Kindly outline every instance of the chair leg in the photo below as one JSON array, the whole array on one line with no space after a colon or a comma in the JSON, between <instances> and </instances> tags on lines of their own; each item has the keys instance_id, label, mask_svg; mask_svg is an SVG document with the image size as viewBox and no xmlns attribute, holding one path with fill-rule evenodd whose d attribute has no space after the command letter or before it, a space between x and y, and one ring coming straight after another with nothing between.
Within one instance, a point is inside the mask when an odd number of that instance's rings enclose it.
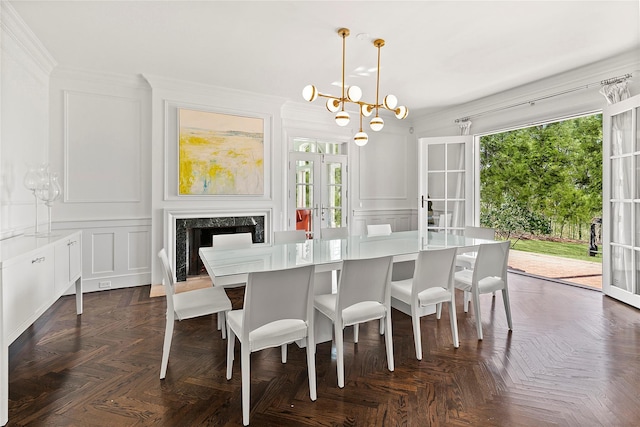
<instances>
[{"instance_id":1,"label":"chair leg","mask_svg":"<svg viewBox=\"0 0 640 427\"><path fill-rule=\"evenodd\" d=\"M457 319L455 303L455 299L452 298L449 304L449 310L451 326L453 342L454 348L459 348L459 339L457 323Z\"/></svg>"},{"instance_id":2,"label":"chair leg","mask_svg":"<svg viewBox=\"0 0 640 427\"><path fill-rule=\"evenodd\" d=\"M503 301L504 303L507 320L509 330L512 330L512 320L510 307L510 303L508 289L506 286L502 291L503 297Z\"/></svg>"},{"instance_id":3,"label":"chair leg","mask_svg":"<svg viewBox=\"0 0 640 427\"><path fill-rule=\"evenodd\" d=\"M442 304L443 303L437 303L436 306L436 319L440 320L439 319L441 318Z\"/></svg>"},{"instance_id":4,"label":"chair leg","mask_svg":"<svg viewBox=\"0 0 640 427\"><path fill-rule=\"evenodd\" d=\"M379 327L379 331L380 335L384 335L385 331L384 322L384 318L381 318L379 322L380 322Z\"/></svg>"},{"instance_id":5,"label":"chair leg","mask_svg":"<svg viewBox=\"0 0 640 427\"><path fill-rule=\"evenodd\" d=\"M218 329L221 330L222 338L222 339L226 339L227 334L226 333L226 312L219 312L217 313L218 321Z\"/></svg>"},{"instance_id":6,"label":"chair leg","mask_svg":"<svg viewBox=\"0 0 640 427\"><path fill-rule=\"evenodd\" d=\"M471 296L471 293L468 291L464 291L464 312L467 313L468 313L469 309L469 305Z\"/></svg>"},{"instance_id":7,"label":"chair leg","mask_svg":"<svg viewBox=\"0 0 640 427\"><path fill-rule=\"evenodd\" d=\"M283 364L287 362L287 344L282 344L281 347L281 359Z\"/></svg>"},{"instance_id":8,"label":"chair leg","mask_svg":"<svg viewBox=\"0 0 640 427\"><path fill-rule=\"evenodd\" d=\"M481 315L480 303L479 298L479 294L476 289L473 290L474 304L474 309L476 316L476 323L478 338L478 340L482 340L483 338L482 328Z\"/></svg>"},{"instance_id":9,"label":"chair leg","mask_svg":"<svg viewBox=\"0 0 640 427\"><path fill-rule=\"evenodd\" d=\"M227 325L227 332L228 337L227 348L227 369L226 376L227 380L231 379L232 375L232 371L234 358L234 356L235 332Z\"/></svg>"},{"instance_id":10,"label":"chair leg","mask_svg":"<svg viewBox=\"0 0 640 427\"><path fill-rule=\"evenodd\" d=\"M354 324L353 327L353 329L354 343L358 343L359 337L359 324Z\"/></svg>"},{"instance_id":11,"label":"chair leg","mask_svg":"<svg viewBox=\"0 0 640 427\"><path fill-rule=\"evenodd\" d=\"M343 337L343 329L342 325L337 322L334 322L334 330L336 349L337 375L338 385L339 389L344 387L344 360ZM357 327L357 324L353 326Z\"/></svg>"},{"instance_id":12,"label":"chair leg","mask_svg":"<svg viewBox=\"0 0 640 427\"><path fill-rule=\"evenodd\" d=\"M161 366L160 379L165 379L172 339L174 328L175 321L174 318L174 313L167 313L166 320L165 334L164 339Z\"/></svg>"},{"instance_id":13,"label":"chair leg","mask_svg":"<svg viewBox=\"0 0 640 427\"><path fill-rule=\"evenodd\" d=\"M394 359L393 350L392 335L391 314L389 309L386 314L384 319L386 320L386 327L385 340L387 356L388 367L389 371L394 371Z\"/></svg>"},{"instance_id":14,"label":"chair leg","mask_svg":"<svg viewBox=\"0 0 640 427\"><path fill-rule=\"evenodd\" d=\"M315 355L315 344L313 334L313 332L307 336L307 344L306 348L307 356L308 373L309 385L310 398L313 402L317 399L316 378Z\"/></svg>"},{"instance_id":15,"label":"chair leg","mask_svg":"<svg viewBox=\"0 0 640 427\"><path fill-rule=\"evenodd\" d=\"M243 422L244 427L249 424L250 404L250 350L246 347L248 347L248 343L241 343L241 360L242 382L242 400Z\"/></svg>"},{"instance_id":16,"label":"chair leg","mask_svg":"<svg viewBox=\"0 0 640 427\"><path fill-rule=\"evenodd\" d=\"M417 309L414 304L412 307L412 321L414 337L414 341L416 356L417 360L422 360L421 334L420 325L420 317L418 316Z\"/></svg>"}]
</instances>

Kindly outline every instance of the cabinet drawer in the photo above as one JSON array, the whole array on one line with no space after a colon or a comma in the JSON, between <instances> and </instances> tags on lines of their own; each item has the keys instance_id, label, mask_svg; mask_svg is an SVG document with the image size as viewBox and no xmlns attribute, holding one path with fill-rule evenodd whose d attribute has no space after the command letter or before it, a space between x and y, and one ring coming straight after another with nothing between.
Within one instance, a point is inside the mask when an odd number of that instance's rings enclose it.
<instances>
[{"instance_id":1,"label":"cabinet drawer","mask_svg":"<svg viewBox=\"0 0 640 427\"><path fill-rule=\"evenodd\" d=\"M27 257L23 257L3 269L2 283L4 288L3 303L3 326L7 343L11 343L45 311L53 301L54 287L54 248L50 246L39 251L33 252Z\"/></svg>"}]
</instances>

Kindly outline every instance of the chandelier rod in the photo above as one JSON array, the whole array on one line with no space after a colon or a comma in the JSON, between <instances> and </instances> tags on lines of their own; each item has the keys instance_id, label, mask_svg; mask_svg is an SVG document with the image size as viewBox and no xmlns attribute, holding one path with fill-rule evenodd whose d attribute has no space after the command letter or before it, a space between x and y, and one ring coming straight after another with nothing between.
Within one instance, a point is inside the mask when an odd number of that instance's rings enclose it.
<instances>
[{"instance_id":1,"label":"chandelier rod","mask_svg":"<svg viewBox=\"0 0 640 427\"><path fill-rule=\"evenodd\" d=\"M345 73L346 51L346 38L350 33L348 29L343 28L339 30L339 33L342 37L342 82L342 93L341 97L342 107L343 112L345 108Z\"/></svg>"}]
</instances>

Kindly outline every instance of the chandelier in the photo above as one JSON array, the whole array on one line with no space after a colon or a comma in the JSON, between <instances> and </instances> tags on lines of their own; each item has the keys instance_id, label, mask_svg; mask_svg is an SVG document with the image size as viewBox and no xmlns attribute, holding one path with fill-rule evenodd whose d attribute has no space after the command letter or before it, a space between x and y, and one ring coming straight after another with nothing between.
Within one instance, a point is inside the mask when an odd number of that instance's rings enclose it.
<instances>
[{"instance_id":1,"label":"chandelier","mask_svg":"<svg viewBox=\"0 0 640 427\"><path fill-rule=\"evenodd\" d=\"M358 104L360 125L359 131L353 138L355 143L359 146L364 146L368 141L368 135L362 130L362 118L371 116L375 109L375 116L370 121L370 128L376 132L382 130L384 126L384 121L379 115L379 109L385 109L393 112L397 118L401 120L406 118L408 114L408 108L404 106L397 106L397 98L393 95L388 95L384 97L382 103L379 102L380 66L380 50L386 42L382 39L376 39L373 43L378 50L377 61L377 71L376 94L375 103L361 101L362 91L358 86L351 86L347 87L345 83L345 54L346 38L350 33L349 29L345 28L341 28L337 31L342 40L342 88L341 97L320 93L314 85L307 85L303 90L302 95L305 100L312 102L319 97L327 98L326 107L331 113L336 113L335 119L337 126L346 126L350 121L350 115L345 109L345 104L349 103Z\"/></svg>"}]
</instances>

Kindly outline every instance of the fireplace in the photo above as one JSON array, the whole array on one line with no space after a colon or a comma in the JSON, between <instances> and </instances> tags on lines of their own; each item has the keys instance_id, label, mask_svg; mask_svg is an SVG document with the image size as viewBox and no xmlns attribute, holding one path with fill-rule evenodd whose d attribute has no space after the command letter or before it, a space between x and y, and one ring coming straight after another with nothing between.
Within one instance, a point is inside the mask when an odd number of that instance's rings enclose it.
<instances>
[{"instance_id":1,"label":"fireplace","mask_svg":"<svg viewBox=\"0 0 640 427\"><path fill-rule=\"evenodd\" d=\"M206 274L198 253L199 248L205 246L211 246L211 239L214 234L225 234L251 232L253 243L264 243L264 234L265 216L225 216L219 217L175 218L175 268L177 281L184 281L190 276Z\"/></svg>"}]
</instances>

